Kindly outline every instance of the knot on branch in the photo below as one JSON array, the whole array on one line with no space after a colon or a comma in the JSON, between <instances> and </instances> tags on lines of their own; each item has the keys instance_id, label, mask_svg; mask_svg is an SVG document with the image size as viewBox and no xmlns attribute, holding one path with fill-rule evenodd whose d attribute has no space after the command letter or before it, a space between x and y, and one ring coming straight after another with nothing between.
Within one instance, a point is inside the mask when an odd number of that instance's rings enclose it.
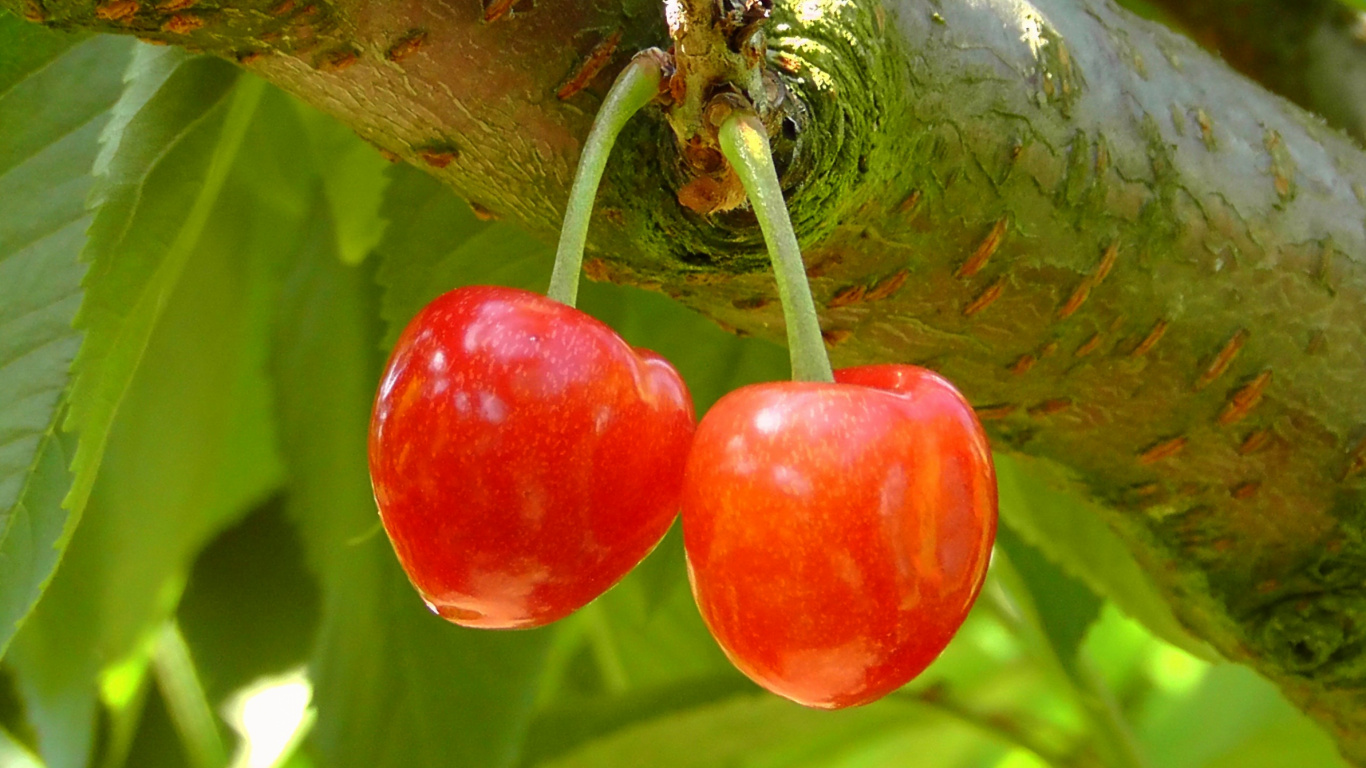
<instances>
[{"instance_id":1,"label":"knot on branch","mask_svg":"<svg viewBox=\"0 0 1366 768\"><path fill-rule=\"evenodd\" d=\"M666 5L676 71L669 82L672 102L665 112L672 135L673 163L665 163L688 231L696 227L698 238L673 238L668 250L699 257L682 261L697 266L715 266L723 260L729 271L766 268L767 262L753 215L744 204L744 192L718 149L719 115L738 104L755 111L764 122L797 234L805 244L821 240L838 226L845 212L869 203L868 194L904 168L890 155L875 164L885 110L905 110L912 95L899 57L905 52L886 33L885 16L875 8L850 1L822 5L819 13L790 4L771 4L766 0L674 0ZM719 262L710 255L726 253Z\"/></svg>"},{"instance_id":2,"label":"knot on branch","mask_svg":"<svg viewBox=\"0 0 1366 768\"><path fill-rule=\"evenodd\" d=\"M765 69L766 46L763 26L772 14L772 0L670 0L666 4L666 18L672 40L675 69L668 85L673 102L667 113L682 160L684 181L677 196L683 207L702 214L733 210L746 200L737 178L722 158L717 133L719 122L714 119L715 108L723 99L743 103L761 116L771 136L775 135L787 106L786 89L777 76Z\"/></svg>"},{"instance_id":3,"label":"knot on branch","mask_svg":"<svg viewBox=\"0 0 1366 768\"><path fill-rule=\"evenodd\" d=\"M1290 674L1314 678L1322 684L1337 687L1359 685L1366 681L1366 616L1366 589L1354 587L1319 594L1289 597L1271 606L1265 615L1260 632L1264 647L1270 652L1272 659Z\"/></svg>"}]
</instances>

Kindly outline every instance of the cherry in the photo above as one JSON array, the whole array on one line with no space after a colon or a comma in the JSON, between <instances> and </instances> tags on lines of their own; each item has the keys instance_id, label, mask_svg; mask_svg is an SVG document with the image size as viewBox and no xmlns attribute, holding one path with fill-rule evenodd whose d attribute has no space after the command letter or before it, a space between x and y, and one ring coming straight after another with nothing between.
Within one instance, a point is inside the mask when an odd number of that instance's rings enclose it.
<instances>
[{"instance_id":1,"label":"cherry","mask_svg":"<svg viewBox=\"0 0 1366 768\"><path fill-rule=\"evenodd\" d=\"M370 471L381 520L412 583L434 612L460 625L491 628L533 627L562 618L597 597L634 567L664 535L676 514L684 464L695 423L690 397L678 373L656 353L629 347L613 330L585 313L538 294L510 288L477 285L448 292L424 308L405 329L393 351L376 398L369 439Z\"/></svg>"},{"instance_id":2,"label":"cherry","mask_svg":"<svg viewBox=\"0 0 1366 768\"><path fill-rule=\"evenodd\" d=\"M833 709L868 703L908 682L934 660L957 631L983 584L995 533L997 509L994 471L986 438L969 404L945 379L925 369L906 365L879 365L836 371L836 383L786 382L752 385L726 395L701 420L687 464L682 503L684 537L693 592L706 624L735 666L766 689L808 706Z\"/></svg>"},{"instance_id":3,"label":"cherry","mask_svg":"<svg viewBox=\"0 0 1366 768\"><path fill-rule=\"evenodd\" d=\"M983 584L996 528L995 472L985 436L971 406L946 380L925 369L904 365L865 366L831 373L797 240L787 212L764 127L752 108L724 94L711 104L722 152L744 185L769 248L784 312L795 381L754 385L725 395L705 416L696 433L686 468L681 510L690 582L703 619L731 661L759 685L807 706L833 709L868 703L913 679L941 652L961 624Z\"/></svg>"},{"instance_id":4,"label":"cherry","mask_svg":"<svg viewBox=\"0 0 1366 768\"><path fill-rule=\"evenodd\" d=\"M490 628L533 627L559 619L588 603L620 579L660 541L676 514L683 469L695 422L690 396L678 373L657 353L633 348L603 323L573 308L593 199L612 145L626 120L656 97L662 81L664 53L652 50L637 55L614 82L591 128L571 190L548 296L493 286L466 287L446 293L421 310L402 333L386 368L374 407L369 442L370 474L381 519L407 576L433 611L460 625Z\"/></svg>"}]
</instances>

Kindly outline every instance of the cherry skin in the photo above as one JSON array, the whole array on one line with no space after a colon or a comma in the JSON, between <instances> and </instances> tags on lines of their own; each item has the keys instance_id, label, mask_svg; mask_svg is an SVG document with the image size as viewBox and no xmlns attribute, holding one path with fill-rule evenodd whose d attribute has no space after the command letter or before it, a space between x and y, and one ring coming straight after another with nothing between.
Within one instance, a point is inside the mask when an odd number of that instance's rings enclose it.
<instances>
[{"instance_id":1,"label":"cherry skin","mask_svg":"<svg viewBox=\"0 0 1366 768\"><path fill-rule=\"evenodd\" d=\"M836 383L781 382L752 385L727 394L705 415L696 433L686 469L681 512L691 585L703 618L729 658L745 674L768 690L810 707L834 709L868 703L907 683L936 658L958 629L983 585L996 530L997 506L995 475L987 440L970 405L946 380L928 370L906 365L878 365L835 371Z\"/></svg>"},{"instance_id":2,"label":"cherry skin","mask_svg":"<svg viewBox=\"0 0 1366 768\"><path fill-rule=\"evenodd\" d=\"M678 373L657 353L632 348L610 328L585 313L533 292L477 285L451 291L426 306L404 330L391 355L376 398L369 437L370 474L381 519L409 579L432 610L460 625L488 628L535 627L562 618L600 595L633 568L661 539L677 513L683 470L695 423L690 396Z\"/></svg>"}]
</instances>

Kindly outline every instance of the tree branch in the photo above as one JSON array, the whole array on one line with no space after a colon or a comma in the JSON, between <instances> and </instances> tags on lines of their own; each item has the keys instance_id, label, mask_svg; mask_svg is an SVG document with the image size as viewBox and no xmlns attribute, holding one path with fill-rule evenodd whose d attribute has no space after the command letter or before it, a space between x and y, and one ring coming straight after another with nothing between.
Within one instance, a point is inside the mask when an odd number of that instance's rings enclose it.
<instances>
[{"instance_id":1,"label":"tree branch","mask_svg":"<svg viewBox=\"0 0 1366 768\"><path fill-rule=\"evenodd\" d=\"M1348 757L1366 766L1366 540L1362 494L1366 473L1366 316L1366 154L1320 122L1244 79L1187 40L1097 0L947 3L929 0L827 0L779 5L769 32L769 60L804 107L805 122L785 125L776 149L833 357L841 366L887 359L928 364L951 376L980 409L1000 447L1048 459L1072 472L1081 491L1110 505L1112 523L1167 592L1182 620L1226 655L1259 669L1332 730ZM342 119L370 141L437 174L467 198L548 236L557 224L581 140L610 77L635 49L667 42L657 0L595 4L561 0L407 3L390 0L195 0L0 0L54 26L131 32L228 56ZM662 290L739 331L781 339L782 319L752 213L696 214L675 199L689 178L667 125L658 119L632 121L608 170L590 243L590 274Z\"/></svg>"}]
</instances>

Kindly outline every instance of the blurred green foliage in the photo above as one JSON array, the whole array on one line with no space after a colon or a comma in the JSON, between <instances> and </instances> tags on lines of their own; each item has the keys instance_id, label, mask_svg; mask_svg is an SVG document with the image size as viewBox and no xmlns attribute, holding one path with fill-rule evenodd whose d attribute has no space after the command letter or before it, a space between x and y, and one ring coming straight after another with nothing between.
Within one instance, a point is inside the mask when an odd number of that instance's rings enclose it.
<instances>
[{"instance_id":1,"label":"blurred green foliage","mask_svg":"<svg viewBox=\"0 0 1366 768\"><path fill-rule=\"evenodd\" d=\"M261 677L304 668L313 687L311 731L276 762L295 768L345 766L805 766L1269 768L1342 766L1328 738L1251 671L1205 660L1211 652L1184 632L1123 546L1085 503L1056 489L1053 468L1001 458L1003 529L987 588L957 639L923 676L882 702L844 713L813 712L761 692L732 668L706 631L692 601L677 527L638 569L590 607L548 629L494 634L456 628L431 615L408 586L378 525L366 475L365 430L383 352L409 317L438 293L469 282L544 288L552 249L506 223L484 220L430 177L408 166L386 166L373 149L317 112L219 62L110 39L61 37L0 14L0 235L0 649L0 766L212 766L240 743L224 717L236 692ZM689 381L700 411L738 385L787 376L786 352L766 342L737 338L663 297L620 285L585 284L580 304L638 344L666 354Z\"/></svg>"}]
</instances>

